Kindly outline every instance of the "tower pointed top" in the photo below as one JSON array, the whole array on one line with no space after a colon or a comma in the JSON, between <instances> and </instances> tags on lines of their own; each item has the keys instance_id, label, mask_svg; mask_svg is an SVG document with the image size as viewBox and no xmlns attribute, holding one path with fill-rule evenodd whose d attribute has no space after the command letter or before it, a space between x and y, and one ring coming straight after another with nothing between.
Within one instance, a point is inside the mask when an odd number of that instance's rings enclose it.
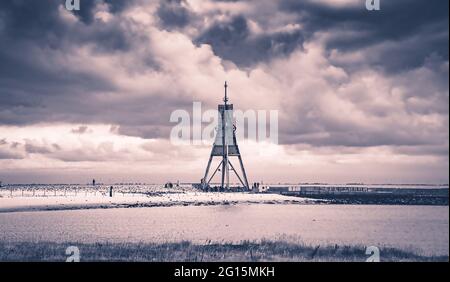
<instances>
[{"instance_id":1,"label":"tower pointed top","mask_svg":"<svg viewBox=\"0 0 450 282\"><path fill-rule=\"evenodd\" d=\"M226 80L224 86L225 91L225 95L223 100L225 103L225 105L228 101L227 92L227 88L228 86Z\"/></svg>"}]
</instances>

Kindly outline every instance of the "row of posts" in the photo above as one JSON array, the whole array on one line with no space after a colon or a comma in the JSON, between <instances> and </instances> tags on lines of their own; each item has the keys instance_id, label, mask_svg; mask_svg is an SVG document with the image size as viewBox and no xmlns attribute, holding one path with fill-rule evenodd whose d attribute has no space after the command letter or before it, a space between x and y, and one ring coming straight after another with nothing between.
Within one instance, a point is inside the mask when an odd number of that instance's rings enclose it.
<instances>
[{"instance_id":1,"label":"row of posts","mask_svg":"<svg viewBox=\"0 0 450 282\"><path fill-rule=\"evenodd\" d=\"M109 197L113 197L113 186L108 187L108 191ZM10 186L10 195L12 198L13 194L13 186ZM49 189L44 188L43 191L43 196L46 196L47 194L47 190ZM24 194L24 191L29 189L24 189L23 187L21 190L21 195L23 198ZM67 189L68 188L64 187L64 196L68 195L67 194ZM35 196L36 190L37 189L32 189L32 196ZM54 192L54 196L57 196L57 190L55 186ZM76 197L78 193L78 189L74 189L75 191L75 195ZM88 192L87 188L86 190L85 188L85 196L87 196ZM97 191L97 190L94 189L94 196L96 195ZM92 183L93 185L94 187L95 185L95 178ZM0 180L0 188L2 188L2 183ZM124 194L123 191L122 194Z\"/></svg>"},{"instance_id":2,"label":"row of posts","mask_svg":"<svg viewBox=\"0 0 450 282\"><path fill-rule=\"evenodd\" d=\"M112 190L114 190L113 186L110 186L107 191L109 197L113 197L114 191ZM167 188L171 188L175 185L171 184L173 183L167 182L164 187ZM13 186L10 186L10 195L12 198L13 194L13 190L14 192ZM27 189L21 188L21 195L23 198L24 194L24 191L29 189ZM43 192L43 196L47 196L47 188L44 188ZM64 187L64 196L67 196L67 187ZM94 178L92 181L92 186L96 186L96 181ZM36 192L36 189L32 189L32 196L35 196ZM57 190L55 186L54 192L54 196L57 196ZM88 189L85 189L85 196L89 195L88 194ZM78 193L78 189L74 189L75 191L75 197ZM180 187L179 182L176 182L176 187ZM94 189L94 195L96 195L97 191L97 190ZM2 183L0 180L0 188L2 188ZM122 192L122 196L126 193Z\"/></svg>"},{"instance_id":3,"label":"row of posts","mask_svg":"<svg viewBox=\"0 0 450 282\"><path fill-rule=\"evenodd\" d=\"M113 195L113 186L110 186L108 189L108 193L111 198ZM20 189L22 198L25 195L24 192L29 189L27 189L21 188L23 189ZM10 186L10 194L11 198L13 196L13 192L15 189L14 190L12 186ZM44 188L43 191L43 196L47 196L47 192L49 189ZM36 196L36 189L31 189L32 191L32 196ZM79 195L78 194L78 189L73 189L75 193L75 196ZM64 196L67 196L67 188L64 188ZM52 191L54 191L54 196L57 196L57 190L56 188ZM86 188L84 191L86 196L88 195L88 191ZM95 196L97 192L95 189L94 192L94 196ZM124 192L121 193L124 194Z\"/></svg>"}]
</instances>

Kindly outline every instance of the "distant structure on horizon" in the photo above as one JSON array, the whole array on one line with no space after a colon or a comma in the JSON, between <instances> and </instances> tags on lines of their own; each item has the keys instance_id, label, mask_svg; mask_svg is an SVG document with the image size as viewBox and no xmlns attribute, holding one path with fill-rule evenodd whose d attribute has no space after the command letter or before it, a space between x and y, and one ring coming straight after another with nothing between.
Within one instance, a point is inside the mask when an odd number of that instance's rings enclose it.
<instances>
[{"instance_id":1,"label":"distant structure on horizon","mask_svg":"<svg viewBox=\"0 0 450 282\"><path fill-rule=\"evenodd\" d=\"M217 131L214 143L211 152L204 176L201 181L201 186L203 190L207 190L211 187L209 184L218 171L221 171L221 184L220 188L223 190L230 190L230 170L234 172L245 190L249 190L249 186L246 173L235 135L236 127L233 122L233 104L228 104L227 89L227 81L224 85L225 94L223 99L224 104L218 104L218 111L219 115ZM221 161L210 177L209 178L209 173L212 161L214 157L221 157ZM229 157L237 157L238 159L242 175L242 178L231 162Z\"/></svg>"}]
</instances>

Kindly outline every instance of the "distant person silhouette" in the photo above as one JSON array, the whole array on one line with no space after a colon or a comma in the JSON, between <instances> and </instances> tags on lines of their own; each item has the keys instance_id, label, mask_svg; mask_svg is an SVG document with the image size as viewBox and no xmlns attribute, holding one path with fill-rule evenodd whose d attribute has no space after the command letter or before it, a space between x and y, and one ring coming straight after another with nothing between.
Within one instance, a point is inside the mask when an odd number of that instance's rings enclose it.
<instances>
[{"instance_id":1,"label":"distant person silhouette","mask_svg":"<svg viewBox=\"0 0 450 282\"><path fill-rule=\"evenodd\" d=\"M113 195L113 186L110 186L109 193L110 197L114 196Z\"/></svg>"}]
</instances>

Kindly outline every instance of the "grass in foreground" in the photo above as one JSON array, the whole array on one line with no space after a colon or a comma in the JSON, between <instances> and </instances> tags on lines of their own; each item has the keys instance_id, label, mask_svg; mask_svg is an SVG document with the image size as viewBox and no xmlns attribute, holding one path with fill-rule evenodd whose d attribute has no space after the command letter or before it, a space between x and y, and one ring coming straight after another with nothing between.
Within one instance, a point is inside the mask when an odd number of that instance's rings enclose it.
<instances>
[{"instance_id":1,"label":"grass in foreground","mask_svg":"<svg viewBox=\"0 0 450 282\"><path fill-rule=\"evenodd\" d=\"M92 243L94 244L40 242L36 243L24 242L0 242L0 261L65 261L67 257L65 249L69 246L76 246L80 249L80 261L191 261L195 262L208 261L359 261L364 262L369 256L365 254L366 246L309 246L302 244L295 244L282 241L274 241L264 240L260 242L243 241L237 244L227 243L209 243L202 245L193 244L187 241L176 243ZM380 248L380 261L449 261L449 256L422 256L410 251L406 251L393 248Z\"/></svg>"}]
</instances>

